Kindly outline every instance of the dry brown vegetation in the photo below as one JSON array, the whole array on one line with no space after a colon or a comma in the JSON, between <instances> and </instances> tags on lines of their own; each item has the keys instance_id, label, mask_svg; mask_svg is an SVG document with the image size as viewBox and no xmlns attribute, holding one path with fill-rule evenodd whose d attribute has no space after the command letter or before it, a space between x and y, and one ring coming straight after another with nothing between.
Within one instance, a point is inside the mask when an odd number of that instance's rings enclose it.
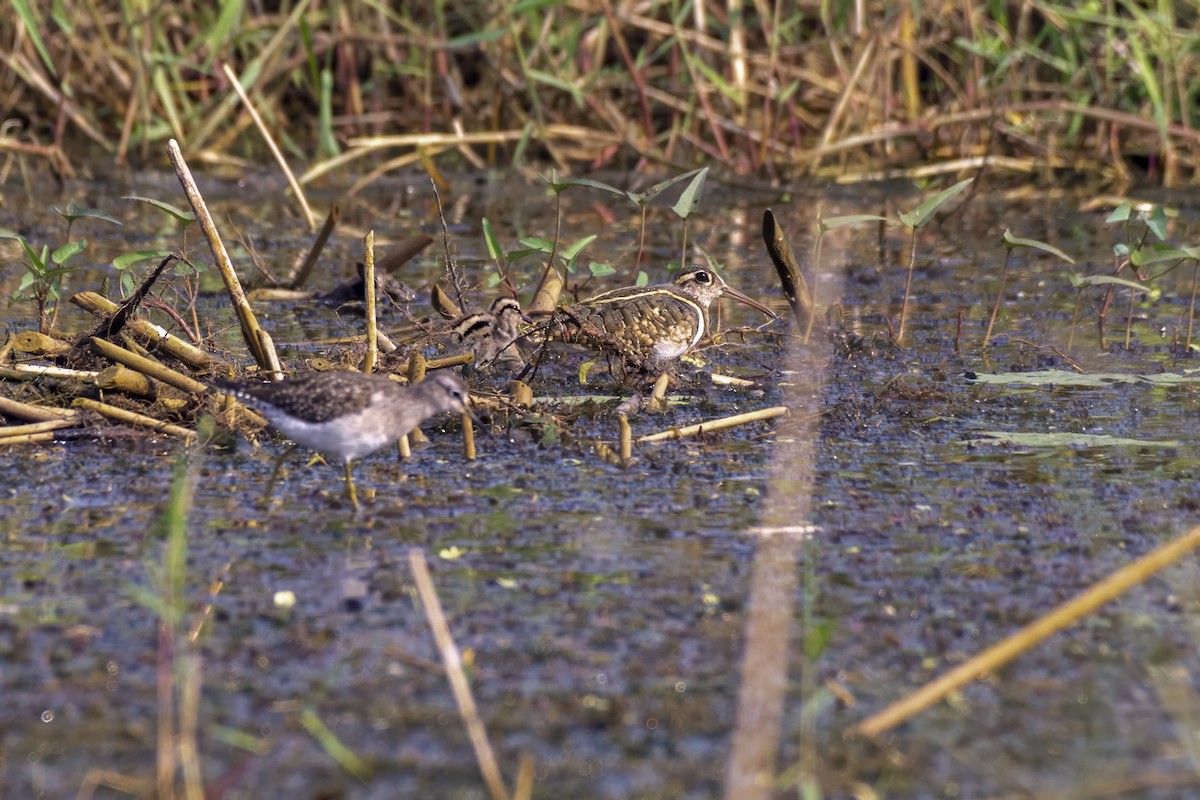
<instances>
[{"instance_id":1,"label":"dry brown vegetation","mask_svg":"<svg viewBox=\"0 0 1200 800\"><path fill-rule=\"evenodd\" d=\"M261 142L222 67L230 65L290 158L308 166L304 181L346 165L367 178L451 151L461 156L454 166L506 165L528 159L553 161L563 171L650 166L671 169L720 163L726 173L778 180L808 175L845 180L990 169L1036 173L1047 179L1082 173L1121 183L1142 175L1171 186L1189 180L1198 163L1193 81L1198 53L1194 7L1115 0L1096 13L1053 2L839 2L543 0L388 5L364 2L117 4L72 0L50 7L13 0L14 13L0 18L0 34L9 47L0 64L0 150L7 152L5 175L16 159L44 159L68 176L96 149L120 163L158 161L169 136L210 160L255 154Z\"/></svg>"}]
</instances>

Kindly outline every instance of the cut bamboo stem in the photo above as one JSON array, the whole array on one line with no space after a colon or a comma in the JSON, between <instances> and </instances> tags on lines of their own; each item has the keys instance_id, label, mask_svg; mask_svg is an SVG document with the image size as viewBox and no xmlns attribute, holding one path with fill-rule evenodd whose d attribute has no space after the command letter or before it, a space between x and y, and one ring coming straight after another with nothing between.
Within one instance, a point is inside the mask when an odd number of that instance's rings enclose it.
<instances>
[{"instance_id":1,"label":"cut bamboo stem","mask_svg":"<svg viewBox=\"0 0 1200 800\"><path fill-rule=\"evenodd\" d=\"M680 428L676 428L640 437L635 441L642 443L656 442L682 438L732 427L757 421L767 420L788 414L788 407L780 406L736 415Z\"/></svg>"},{"instance_id":2,"label":"cut bamboo stem","mask_svg":"<svg viewBox=\"0 0 1200 800\"><path fill-rule=\"evenodd\" d=\"M0 437L0 446L7 446L21 444L46 442L55 440L56 436L54 432L42 432L30 434Z\"/></svg>"},{"instance_id":3,"label":"cut bamboo stem","mask_svg":"<svg viewBox=\"0 0 1200 800\"><path fill-rule=\"evenodd\" d=\"M49 378L57 378L71 380L80 380L90 382L98 375L97 371L80 370L46 365L28 364L18 364L13 367L13 371L20 374Z\"/></svg>"},{"instance_id":4,"label":"cut bamboo stem","mask_svg":"<svg viewBox=\"0 0 1200 800\"><path fill-rule=\"evenodd\" d=\"M42 421L23 425L0 427L0 442L10 437L23 437L33 434L44 433L80 425L83 421L78 417Z\"/></svg>"},{"instance_id":5,"label":"cut bamboo stem","mask_svg":"<svg viewBox=\"0 0 1200 800\"><path fill-rule=\"evenodd\" d=\"M78 416L78 412L72 409L45 407L25 403L0 396L0 413L6 417L36 422L69 418Z\"/></svg>"},{"instance_id":6,"label":"cut bamboo stem","mask_svg":"<svg viewBox=\"0 0 1200 800\"><path fill-rule=\"evenodd\" d=\"M94 379L95 386L107 391L116 391L148 398L152 398L157 395L157 390L152 379L142 373L127 367L122 364L116 364L97 373Z\"/></svg>"},{"instance_id":7,"label":"cut bamboo stem","mask_svg":"<svg viewBox=\"0 0 1200 800\"><path fill-rule=\"evenodd\" d=\"M465 725L486 785L493 800L508 800L509 795L465 675L460 653L454 642L429 572L424 553L421 549L413 548L409 553L410 566L427 620L435 638L452 691Z\"/></svg>"},{"instance_id":8,"label":"cut bamboo stem","mask_svg":"<svg viewBox=\"0 0 1200 800\"><path fill-rule=\"evenodd\" d=\"M241 328L244 340L260 368L272 372L272 361L279 363L273 352L269 355L262 350L262 344L257 333L260 327L234 269L231 261L197 185L175 139L168 141L168 154L198 222L208 242L216 265L223 279Z\"/></svg>"},{"instance_id":9,"label":"cut bamboo stem","mask_svg":"<svg viewBox=\"0 0 1200 800\"><path fill-rule=\"evenodd\" d=\"M365 240L364 285L367 351L364 360L363 373L373 373L378 357L378 333L377 320L375 263L374 250L374 234L373 230L367 233Z\"/></svg>"},{"instance_id":10,"label":"cut bamboo stem","mask_svg":"<svg viewBox=\"0 0 1200 800\"><path fill-rule=\"evenodd\" d=\"M476 460L476 451L473 422L471 415L465 412L462 415L463 447L464 458L469 461Z\"/></svg>"},{"instance_id":11,"label":"cut bamboo stem","mask_svg":"<svg viewBox=\"0 0 1200 800\"><path fill-rule=\"evenodd\" d=\"M441 369L459 365L472 363L474 356L470 353L463 354L437 359L432 359L425 362L426 368L430 370Z\"/></svg>"},{"instance_id":12,"label":"cut bamboo stem","mask_svg":"<svg viewBox=\"0 0 1200 800\"><path fill-rule=\"evenodd\" d=\"M284 174L300 205L311 233L315 232L317 228L314 216L303 191L265 124L232 69L227 63L222 65L222 69L236 92Z\"/></svg>"},{"instance_id":13,"label":"cut bamboo stem","mask_svg":"<svg viewBox=\"0 0 1200 800\"><path fill-rule=\"evenodd\" d=\"M125 329L133 334L135 338L148 348L161 351L195 369L209 369L224 363L221 359L168 332L161 327L144 319L132 319L127 322ZM86 291L74 294L69 299L73 304L98 316L110 315L116 312L119 306L95 292Z\"/></svg>"},{"instance_id":14,"label":"cut bamboo stem","mask_svg":"<svg viewBox=\"0 0 1200 800\"><path fill-rule=\"evenodd\" d=\"M631 427L628 418L625 414L618 415L620 457L624 463L632 460L632 440Z\"/></svg>"},{"instance_id":15,"label":"cut bamboo stem","mask_svg":"<svg viewBox=\"0 0 1200 800\"><path fill-rule=\"evenodd\" d=\"M190 443L194 443L196 439L195 432L172 424L166 423L145 415L112 406L108 404L86 398L76 398L73 402L73 406L83 408L94 411L112 419L148 429L181 437Z\"/></svg>"},{"instance_id":16,"label":"cut bamboo stem","mask_svg":"<svg viewBox=\"0 0 1200 800\"><path fill-rule=\"evenodd\" d=\"M269 333L263 328L257 328L256 334L261 350L264 354L267 360L268 364L267 370L270 375L272 380L282 380L284 376L284 371L280 362L273 343L273 340Z\"/></svg>"},{"instance_id":17,"label":"cut bamboo stem","mask_svg":"<svg viewBox=\"0 0 1200 800\"><path fill-rule=\"evenodd\" d=\"M852 731L871 737L875 737L936 703L949 693L997 669L1042 641L1144 581L1163 568L1171 565L1200 545L1200 525L1111 574L1101 581L1004 640L859 724Z\"/></svg>"},{"instance_id":18,"label":"cut bamboo stem","mask_svg":"<svg viewBox=\"0 0 1200 800\"><path fill-rule=\"evenodd\" d=\"M73 348L71 344L39 332L31 330L17 332L11 339L12 349L21 352L42 356L51 356L64 355L71 352Z\"/></svg>"},{"instance_id":19,"label":"cut bamboo stem","mask_svg":"<svg viewBox=\"0 0 1200 800\"><path fill-rule=\"evenodd\" d=\"M94 348L107 358L190 394L196 394L206 391L207 387L202 383L172 369L106 340L93 337L91 341Z\"/></svg>"}]
</instances>

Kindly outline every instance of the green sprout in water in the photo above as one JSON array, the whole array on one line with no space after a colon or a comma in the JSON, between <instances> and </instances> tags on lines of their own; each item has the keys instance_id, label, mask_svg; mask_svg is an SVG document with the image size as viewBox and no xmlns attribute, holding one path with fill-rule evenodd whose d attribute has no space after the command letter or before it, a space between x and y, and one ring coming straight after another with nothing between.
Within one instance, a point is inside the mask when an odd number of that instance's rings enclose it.
<instances>
[{"instance_id":1,"label":"green sprout in water","mask_svg":"<svg viewBox=\"0 0 1200 800\"><path fill-rule=\"evenodd\" d=\"M51 251L49 245L44 245L39 252L21 234L0 228L0 238L8 238L20 241L24 254L24 264L26 271L11 298L13 302L32 302L37 310L39 332L46 333L56 325L60 298L65 278L75 267L68 263L89 247L86 239L71 240L71 230L76 220L86 218L99 219L120 226L121 222L99 210L80 207L72 199L63 210L52 209L67 220L66 243Z\"/></svg>"}]
</instances>

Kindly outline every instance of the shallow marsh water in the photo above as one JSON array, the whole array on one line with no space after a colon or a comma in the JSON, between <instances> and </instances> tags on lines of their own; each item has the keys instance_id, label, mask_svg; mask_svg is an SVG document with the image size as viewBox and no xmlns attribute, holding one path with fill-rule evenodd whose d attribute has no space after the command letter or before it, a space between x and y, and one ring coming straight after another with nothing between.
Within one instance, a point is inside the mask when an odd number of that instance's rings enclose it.
<instances>
[{"instance_id":1,"label":"shallow marsh water","mask_svg":"<svg viewBox=\"0 0 1200 800\"><path fill-rule=\"evenodd\" d=\"M484 797L484 790L408 573L408 549L424 547L457 644L468 651L472 687L509 782L523 753L534 758L537 797L708 797L721 795L736 713L752 566L765 522L791 509L806 465L787 462L811 429L797 418L637 449L638 463L626 471L605 464L586 444L617 435L612 416L586 410L558 443L542 443L540 429L517 426L478 439L479 460L464 463L454 421L427 426L432 443L404 463L383 451L356 468L366 511L354 518L340 501L340 471L293 456L269 512L254 507L281 441L221 440L192 459L196 498L189 515L189 610L214 605L198 645L203 661L201 753L207 781L227 785L224 797ZM1174 797L1194 789L1188 704L1198 667L1196 563L1192 558L887 736L879 748L842 740L844 730L1195 523L1198 514L1198 399L1192 386L1000 387L971 382L964 374L1060 368L1075 300L1064 265L1017 253L996 342L980 351L1001 260L1000 231L1047 240L1077 257L1080 274L1108 272L1117 231L1070 202L1033 208L982 198L922 236L909 347L820 360L786 336L737 339L681 370L684 405L633 420L636 435L779 403L816 406L811 505L818 532L801 547L779 769L784 772L810 749L826 796L849 796L860 781L886 797L989 797L1131 785L1131 796ZM157 531L179 447L174 441L116 436L0 450L0 783L11 796L72 796L89 768L152 776L159 662L156 615L133 597L163 553ZM761 299L779 296L758 232L761 210L769 201L800 251L813 202L828 216L912 207L918 198L855 190L812 190L803 204L710 190L691 232L738 288ZM849 324L870 340L899 312L908 237L875 229L836 233L826 241L821 293L841 297ZM446 204L457 251L474 282L489 272L477 221L487 215L503 238L553 234L553 206L536 180L479 180ZM87 185L25 207L13 198L0 222L37 240L62 234L60 220L41 209L73 198L127 219L114 237L94 223L87 232L102 260L131 247L179 245L173 228L110 197L145 193L182 204L172 180L139 177L118 191ZM1192 369L1161 336L1186 313L1190 274L1166 278L1162 298L1138 298L1134 348L1125 352L1116 320L1102 349L1087 308L1070 356L1088 371L1143 373ZM287 206L260 202L279 190L270 179L207 186L274 274L285 272L309 239ZM345 276L368 226L385 239L440 227L422 182L348 205L320 284ZM601 233L588 253L625 269L636 245L637 215L603 195L567 192L566 239ZM350 351L309 342L358 331L355 317L271 304L263 313L286 360ZM1102 434L1172 446L1028 446L976 443L985 432ZM338 765L302 723L309 709L372 770L363 782ZM221 345L242 357L227 305L214 293L200 307ZM611 392L611 385L577 387L570 365L540 378L538 396ZM1183 245L1196 239L1199 197L1174 197L1173 239ZM664 210L654 222L655 269L678 246L679 224ZM710 369L756 379L755 389L715 388L703 377ZM405 281L419 289L437 272L440 241ZM0 292L11 293L21 272L6 250ZM260 754L233 746L231 731L261 739ZM724 308L725 323L758 324L745 309ZM957 311L965 311L963 352L954 353ZM8 309L11 330L30 326L20 307ZM97 288L101 268L70 288ZM296 593L290 610L272 601L283 590ZM81 329L87 322L71 308L66 323Z\"/></svg>"}]
</instances>

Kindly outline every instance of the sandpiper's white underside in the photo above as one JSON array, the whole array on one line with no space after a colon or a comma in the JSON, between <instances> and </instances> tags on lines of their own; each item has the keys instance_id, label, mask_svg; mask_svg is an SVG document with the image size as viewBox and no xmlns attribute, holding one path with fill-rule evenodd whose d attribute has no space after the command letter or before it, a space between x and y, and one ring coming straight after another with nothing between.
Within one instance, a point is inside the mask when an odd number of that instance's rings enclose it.
<instances>
[{"instance_id":1,"label":"sandpiper's white underside","mask_svg":"<svg viewBox=\"0 0 1200 800\"><path fill-rule=\"evenodd\" d=\"M315 423L292 417L265 403L260 405L261 410L275 429L291 440L316 451L336 456L344 461L360 458L398 439L399 435L388 430L389 426L381 423L381 409L390 409L390 404L385 402L382 393L376 392L371 396L371 405L360 411L343 415L324 422Z\"/></svg>"}]
</instances>

